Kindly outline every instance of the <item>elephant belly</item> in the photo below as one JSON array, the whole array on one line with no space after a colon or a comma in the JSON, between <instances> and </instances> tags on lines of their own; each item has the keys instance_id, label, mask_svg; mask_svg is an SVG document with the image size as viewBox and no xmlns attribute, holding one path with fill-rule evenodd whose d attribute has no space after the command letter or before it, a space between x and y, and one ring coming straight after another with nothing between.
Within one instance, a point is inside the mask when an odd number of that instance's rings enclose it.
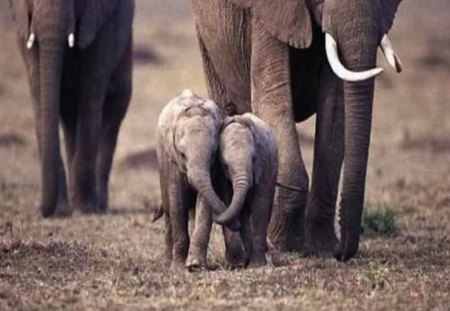
<instances>
[{"instance_id":1,"label":"elephant belly","mask_svg":"<svg viewBox=\"0 0 450 311\"><path fill-rule=\"evenodd\" d=\"M251 53L250 14L248 10L238 8L227 1L219 0L192 0L192 6L195 20L198 32L206 50L207 56L212 64L216 75L221 84L225 87L227 94L234 103L236 107L237 113L242 113L250 110L250 57Z\"/></svg>"}]
</instances>

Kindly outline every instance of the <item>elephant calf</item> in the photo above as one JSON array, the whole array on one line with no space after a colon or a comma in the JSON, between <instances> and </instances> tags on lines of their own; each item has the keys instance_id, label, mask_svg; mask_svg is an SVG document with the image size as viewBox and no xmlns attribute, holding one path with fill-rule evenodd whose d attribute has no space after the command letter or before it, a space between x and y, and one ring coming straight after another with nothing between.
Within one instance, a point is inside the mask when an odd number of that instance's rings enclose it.
<instances>
[{"instance_id":1,"label":"elephant calf","mask_svg":"<svg viewBox=\"0 0 450 311\"><path fill-rule=\"evenodd\" d=\"M216 214L221 215L227 208L216 194L213 188L211 180L211 170L218 145L218 140L220 125L219 110L215 103L209 100L204 100L187 90L171 101L162 111L158 121L157 138L157 154L160 172L160 181L162 200L162 210L165 214L166 224L166 256L174 266L184 266L189 247L189 239L188 224L189 210L195 207L197 194L203 198ZM235 230L239 227L239 222L230 222L229 226Z\"/></svg>"},{"instance_id":2,"label":"elephant calf","mask_svg":"<svg viewBox=\"0 0 450 311\"><path fill-rule=\"evenodd\" d=\"M278 167L278 156L276 139L270 127L250 112L240 116L227 117L222 124L219 142L216 187L220 197L230 207L223 213L215 217L215 221L219 223L229 223L238 218L242 224L240 230L240 237L224 227L227 261L232 264L240 257L241 249L241 239L248 259L247 263L252 267L262 266L266 264L265 254L267 250L267 232L271 214L275 190ZM196 227L187 263L188 268L206 264L206 254L212 222L206 200L199 200L197 208Z\"/></svg>"}]
</instances>

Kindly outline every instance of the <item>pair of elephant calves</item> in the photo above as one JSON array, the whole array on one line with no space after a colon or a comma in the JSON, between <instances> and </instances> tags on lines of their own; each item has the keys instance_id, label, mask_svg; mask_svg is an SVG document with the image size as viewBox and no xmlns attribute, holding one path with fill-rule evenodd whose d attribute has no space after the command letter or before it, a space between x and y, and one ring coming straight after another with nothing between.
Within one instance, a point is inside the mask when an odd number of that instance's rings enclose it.
<instances>
[{"instance_id":1,"label":"pair of elephant calves","mask_svg":"<svg viewBox=\"0 0 450 311\"><path fill-rule=\"evenodd\" d=\"M166 222L166 254L173 266L195 268L206 266L207 249L213 221L223 226L227 263L233 266L238 265L261 266L266 264L267 240L267 230L270 219L275 190L278 165L277 143L270 127L252 113L221 119L218 106L212 101L202 99L187 90L171 101L163 110L159 118L157 152L160 169L160 179L162 198L162 207L155 215L155 220L164 214ZM188 223L190 210L195 209L195 228L190 241Z\"/></svg>"}]
</instances>

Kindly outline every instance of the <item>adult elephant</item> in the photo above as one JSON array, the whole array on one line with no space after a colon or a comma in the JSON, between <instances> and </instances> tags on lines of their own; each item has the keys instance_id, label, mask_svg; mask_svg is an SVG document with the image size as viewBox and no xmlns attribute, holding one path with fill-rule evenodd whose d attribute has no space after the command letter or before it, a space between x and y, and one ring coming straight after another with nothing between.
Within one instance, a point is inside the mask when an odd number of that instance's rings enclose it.
<instances>
[{"instance_id":1,"label":"adult elephant","mask_svg":"<svg viewBox=\"0 0 450 311\"><path fill-rule=\"evenodd\" d=\"M358 249L361 217L363 206L374 94L374 77L383 71L376 67L377 48L381 46L391 65L400 71L401 65L386 35L392 24L400 0L191 0L210 94L225 114L241 114L251 110L268 123L275 131L279 146L279 163L278 186L268 236L273 245L282 250L300 250L304 244L306 252L317 254L334 253L339 260L346 260L354 256ZM317 112L315 152L311 192L308 199L309 181L302 158L295 123L304 120ZM343 161L344 163L342 199L340 213L341 238L339 243L335 234L334 223L338 184Z\"/></svg>"},{"instance_id":2,"label":"adult elephant","mask_svg":"<svg viewBox=\"0 0 450 311\"><path fill-rule=\"evenodd\" d=\"M17 29L19 46L27 69L36 121L36 127L42 174L42 192L40 206L40 211L43 217L52 216L55 212L70 213L72 207L86 213L106 211L108 206L108 180L120 125L125 115L131 95L132 47L132 22L134 11L134 0L10 0L13 19ZM69 192L67 188L64 167L60 151L59 132L59 123L60 119L64 130L67 153L67 165L69 173Z\"/></svg>"}]
</instances>

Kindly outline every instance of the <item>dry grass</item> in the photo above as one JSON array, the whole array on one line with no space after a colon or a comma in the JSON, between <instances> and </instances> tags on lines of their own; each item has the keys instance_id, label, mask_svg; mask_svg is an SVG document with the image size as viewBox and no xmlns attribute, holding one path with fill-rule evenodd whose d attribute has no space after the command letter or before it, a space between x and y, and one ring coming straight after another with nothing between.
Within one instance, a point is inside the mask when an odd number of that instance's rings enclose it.
<instances>
[{"instance_id":1,"label":"dry grass","mask_svg":"<svg viewBox=\"0 0 450 311\"><path fill-rule=\"evenodd\" d=\"M188 87L204 95L205 89L193 26L190 20L188 1L173 0L159 1L138 0L136 27L137 61L133 102L121 134L112 181L112 212L99 217L77 215L71 219L43 220L37 218L36 207L39 194L37 155L33 119L23 66L18 56L13 33L5 18L6 1L0 0L0 104L0 303L0 310L99 309L112 310L167 309L228 309L379 310L447 310L450 303L450 173L448 139L450 135L449 111L450 105L450 25L447 0L407 0L403 5L391 38L406 65L406 71L400 77L388 70L379 81L375 109L374 129L367 188L367 206L388 206L395 209L396 235L364 237L358 257L345 265L330 259L304 259L291 255L280 255L278 268L230 271L222 269L223 259L221 236L215 232L210 250L210 261L215 270L196 273L173 273L163 263L163 225L150 223L150 211L160 201L154 153L154 126L161 107L178 92ZM303 137L312 138L314 119L299 126ZM304 144L305 159L311 168L312 144Z\"/></svg>"}]
</instances>

